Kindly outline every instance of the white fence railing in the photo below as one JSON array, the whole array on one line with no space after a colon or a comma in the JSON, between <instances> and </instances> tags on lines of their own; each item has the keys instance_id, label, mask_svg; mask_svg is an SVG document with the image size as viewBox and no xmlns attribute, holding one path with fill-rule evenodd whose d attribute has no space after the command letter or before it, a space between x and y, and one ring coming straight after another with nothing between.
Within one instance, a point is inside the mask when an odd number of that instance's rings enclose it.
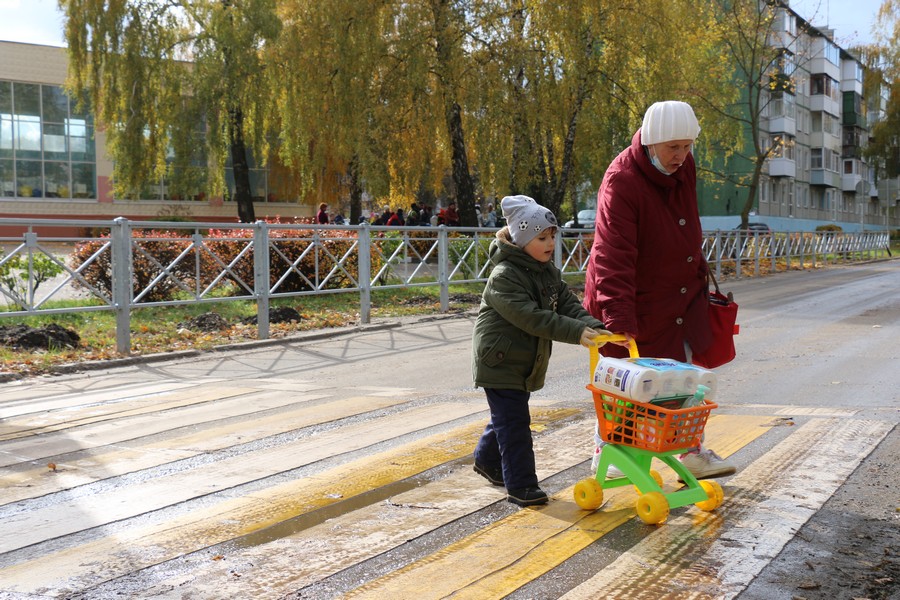
<instances>
[{"instance_id":1,"label":"white fence railing","mask_svg":"<svg viewBox=\"0 0 900 600\"><path fill-rule=\"evenodd\" d=\"M130 352L130 315L134 308L241 300L257 302L258 339L269 338L269 306L271 299L330 293L359 293L361 323L370 322L372 290L379 289L439 286L441 311L449 311L449 285L485 281L491 269L487 251L496 230L479 228L352 226L266 223L226 224L131 221L123 218L107 221L0 219L0 230L21 232L0 239L0 299L6 306L0 318L104 310L116 312L117 351ZM733 266L738 277L749 263L757 276L763 264L784 261L789 265L878 258L888 253L889 236L886 232L749 233L730 230L705 233L703 248L711 267L721 277L724 264ZM584 274L588 262L593 230L567 230L556 238L555 264L567 275ZM53 236L53 231L85 231L78 237Z\"/></svg>"}]
</instances>

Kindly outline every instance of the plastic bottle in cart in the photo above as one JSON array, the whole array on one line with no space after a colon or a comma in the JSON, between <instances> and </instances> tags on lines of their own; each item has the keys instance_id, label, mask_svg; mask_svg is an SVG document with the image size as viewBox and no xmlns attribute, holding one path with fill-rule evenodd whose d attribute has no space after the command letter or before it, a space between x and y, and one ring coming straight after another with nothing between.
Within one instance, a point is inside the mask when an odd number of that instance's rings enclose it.
<instances>
[{"instance_id":1,"label":"plastic bottle in cart","mask_svg":"<svg viewBox=\"0 0 900 600\"><path fill-rule=\"evenodd\" d=\"M683 408L688 408L702 405L704 403L706 395L711 389L702 384L697 386L696 392L692 396L687 399L683 405Z\"/></svg>"}]
</instances>

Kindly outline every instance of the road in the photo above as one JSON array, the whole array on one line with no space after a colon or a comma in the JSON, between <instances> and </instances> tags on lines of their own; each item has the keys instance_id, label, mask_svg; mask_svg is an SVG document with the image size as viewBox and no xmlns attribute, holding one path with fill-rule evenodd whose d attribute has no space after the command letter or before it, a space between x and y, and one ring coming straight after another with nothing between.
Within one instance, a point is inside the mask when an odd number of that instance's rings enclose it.
<instances>
[{"instance_id":1,"label":"road","mask_svg":"<svg viewBox=\"0 0 900 600\"><path fill-rule=\"evenodd\" d=\"M726 502L714 512L677 507L663 526L646 526L634 514L635 493L629 488L607 490L602 508L584 512L573 501L572 486L588 475L594 410L587 390L587 351L577 346L555 345L547 386L531 398L539 478L552 500L545 508L519 509L472 471L471 451L487 417L486 402L470 381L471 314L379 325L338 335L307 337L177 359L6 383L0 386L0 598L157 599L256 598L732 598L769 600L807 598L895 598L900 596L900 469L897 464L900 412L900 261L884 261L726 282L741 306L737 361L719 369L718 407L707 426L707 445L739 464L738 474L722 480ZM662 470L667 491L678 486L673 473Z\"/></svg>"}]
</instances>

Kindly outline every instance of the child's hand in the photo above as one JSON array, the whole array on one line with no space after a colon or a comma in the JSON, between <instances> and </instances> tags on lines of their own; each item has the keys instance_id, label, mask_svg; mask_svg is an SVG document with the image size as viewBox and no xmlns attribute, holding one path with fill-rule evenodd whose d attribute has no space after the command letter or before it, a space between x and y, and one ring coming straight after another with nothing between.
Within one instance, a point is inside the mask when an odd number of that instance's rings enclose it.
<instances>
[{"instance_id":1,"label":"child's hand","mask_svg":"<svg viewBox=\"0 0 900 600\"><path fill-rule=\"evenodd\" d=\"M595 330L587 326L582 332L580 340L580 344L587 348L595 347L598 344L595 340L600 334Z\"/></svg>"}]
</instances>

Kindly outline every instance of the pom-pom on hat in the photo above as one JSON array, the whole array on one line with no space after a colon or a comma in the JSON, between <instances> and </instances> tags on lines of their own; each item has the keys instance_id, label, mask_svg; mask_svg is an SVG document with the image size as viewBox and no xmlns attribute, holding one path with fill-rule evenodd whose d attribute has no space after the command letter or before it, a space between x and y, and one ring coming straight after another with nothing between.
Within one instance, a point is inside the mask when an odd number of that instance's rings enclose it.
<instances>
[{"instance_id":1,"label":"pom-pom on hat","mask_svg":"<svg viewBox=\"0 0 900 600\"><path fill-rule=\"evenodd\" d=\"M649 107L644 116L641 132L641 140L643 145L651 145L676 140L695 140L699 134L700 130L698 121L691 106L685 102L677 101L664 101L655 103Z\"/></svg>"},{"instance_id":2,"label":"pom-pom on hat","mask_svg":"<svg viewBox=\"0 0 900 600\"><path fill-rule=\"evenodd\" d=\"M534 199L523 195L504 197L501 201L501 207L503 215L507 220L508 227L513 243L518 247L523 248L543 231L551 227L558 227L557 221L553 213L548 209L536 203Z\"/></svg>"}]
</instances>

